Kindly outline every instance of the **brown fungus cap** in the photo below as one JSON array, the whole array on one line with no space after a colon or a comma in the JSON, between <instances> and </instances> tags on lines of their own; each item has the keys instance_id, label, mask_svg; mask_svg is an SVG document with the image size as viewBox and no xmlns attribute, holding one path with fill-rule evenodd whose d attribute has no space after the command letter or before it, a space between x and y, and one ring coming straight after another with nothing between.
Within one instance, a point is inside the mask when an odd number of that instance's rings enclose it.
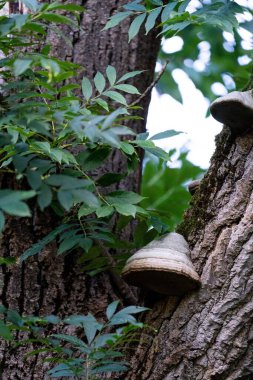
<instances>
[{"instance_id":1,"label":"brown fungus cap","mask_svg":"<svg viewBox=\"0 0 253 380\"><path fill-rule=\"evenodd\" d=\"M253 99L252 90L243 92L234 91L215 100L210 107L210 111L213 117L218 121L239 132L253 126Z\"/></svg>"},{"instance_id":2,"label":"brown fungus cap","mask_svg":"<svg viewBox=\"0 0 253 380\"><path fill-rule=\"evenodd\" d=\"M122 273L123 277L129 284L150 289L158 293L163 294L177 296L181 296L188 292L197 288L200 284L200 279L191 262L189 256L189 247L183 236L176 233L170 233L157 240L153 241L130 257L125 266Z\"/></svg>"}]
</instances>

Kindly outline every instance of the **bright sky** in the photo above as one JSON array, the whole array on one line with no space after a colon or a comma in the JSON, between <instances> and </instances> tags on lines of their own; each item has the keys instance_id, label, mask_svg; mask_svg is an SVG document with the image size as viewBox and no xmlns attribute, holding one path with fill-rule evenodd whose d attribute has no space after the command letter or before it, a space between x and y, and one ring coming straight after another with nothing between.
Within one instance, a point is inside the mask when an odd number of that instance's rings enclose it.
<instances>
[{"instance_id":1,"label":"bright sky","mask_svg":"<svg viewBox=\"0 0 253 380\"><path fill-rule=\"evenodd\" d=\"M185 132L172 138L157 141L156 144L167 150L175 148L179 149L186 148L189 150L188 159L203 168L208 168L210 159L215 149L215 136L222 130L222 125L214 120L211 116L207 118L205 117L209 106L209 102L195 86L185 73L179 69L175 69L172 74L174 78L179 85L183 100L183 104L181 104L168 95L163 95L159 96L155 89L152 93L152 98L149 110L147 126L151 136L156 133L170 129ZM197 71L204 71L205 65L209 63L210 54L208 41L201 42L199 59L194 62L189 62ZM174 53L182 48L183 41L178 35L169 39L163 41L162 48L166 53ZM245 50L251 50L253 41L252 34L241 28L238 30L243 40L242 44ZM221 96L227 93L227 90L222 83L213 83L212 90L217 96ZM233 49L234 39L232 34L224 32L224 49ZM234 84L229 77L225 75L223 79L230 91L234 90ZM253 0L238 0L235 2L253 9ZM239 58L238 63L242 65L249 63L249 57L246 55ZM245 20L252 20L252 15L247 11L242 18ZM193 7L198 5L199 0L192 0L190 4ZM157 71L160 71L161 65L158 64Z\"/></svg>"}]
</instances>

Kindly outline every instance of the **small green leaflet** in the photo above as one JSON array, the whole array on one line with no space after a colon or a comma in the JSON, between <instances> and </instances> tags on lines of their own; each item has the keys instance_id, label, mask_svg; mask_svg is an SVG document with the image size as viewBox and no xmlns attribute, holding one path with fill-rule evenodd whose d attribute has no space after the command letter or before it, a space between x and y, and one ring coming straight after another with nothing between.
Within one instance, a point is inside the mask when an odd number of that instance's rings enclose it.
<instances>
[{"instance_id":1,"label":"small green leaflet","mask_svg":"<svg viewBox=\"0 0 253 380\"><path fill-rule=\"evenodd\" d=\"M102 94L105 96L106 96L115 101L126 106L127 106L127 103L124 97L119 93L115 91L106 91Z\"/></svg>"},{"instance_id":2,"label":"small green leaflet","mask_svg":"<svg viewBox=\"0 0 253 380\"><path fill-rule=\"evenodd\" d=\"M88 78L84 77L82 80L82 91L83 95L87 101L91 98L93 90L92 91L92 86L90 80Z\"/></svg>"},{"instance_id":3,"label":"small green leaflet","mask_svg":"<svg viewBox=\"0 0 253 380\"><path fill-rule=\"evenodd\" d=\"M114 212L114 208L111 206L103 206L101 207L96 209L96 214L98 218L105 217L109 216L110 215Z\"/></svg>"},{"instance_id":4,"label":"small green leaflet","mask_svg":"<svg viewBox=\"0 0 253 380\"><path fill-rule=\"evenodd\" d=\"M107 77L109 81L111 86L113 86L115 84L117 75L116 70L114 67L109 65L108 67L107 65L106 71Z\"/></svg>"},{"instance_id":5,"label":"small green leaflet","mask_svg":"<svg viewBox=\"0 0 253 380\"><path fill-rule=\"evenodd\" d=\"M131 11L128 11L124 12L120 12L110 17L109 21L108 21L103 29L104 30L110 29L111 28L117 25L126 18L132 14L132 12Z\"/></svg>"},{"instance_id":6,"label":"small green leaflet","mask_svg":"<svg viewBox=\"0 0 253 380\"><path fill-rule=\"evenodd\" d=\"M127 84L117 84L119 85L114 85L114 88L121 91L131 94L140 94L137 88L134 86Z\"/></svg>"},{"instance_id":7,"label":"small green leaflet","mask_svg":"<svg viewBox=\"0 0 253 380\"><path fill-rule=\"evenodd\" d=\"M34 244L29 248L21 255L19 259L21 263L22 262L24 261L29 257L39 253L45 246L51 242L62 232L71 227L69 226L71 225L64 224L62 225L61 225L52 231L42 239L38 242Z\"/></svg>"},{"instance_id":8,"label":"small green leaflet","mask_svg":"<svg viewBox=\"0 0 253 380\"><path fill-rule=\"evenodd\" d=\"M183 0L178 8L178 14L184 13L185 12L187 7L191 1L192 0L184 0L184 2Z\"/></svg>"},{"instance_id":9,"label":"small green leaflet","mask_svg":"<svg viewBox=\"0 0 253 380\"><path fill-rule=\"evenodd\" d=\"M120 142L120 147L123 151L125 153L128 155L132 155L135 151L134 147L130 144L124 141L122 142Z\"/></svg>"},{"instance_id":10,"label":"small green leaflet","mask_svg":"<svg viewBox=\"0 0 253 380\"><path fill-rule=\"evenodd\" d=\"M121 205L132 204L136 204L143 200L144 198L138 194L130 191L123 191L120 190L110 193L106 196L106 200L112 205Z\"/></svg>"},{"instance_id":11,"label":"small green leaflet","mask_svg":"<svg viewBox=\"0 0 253 380\"><path fill-rule=\"evenodd\" d=\"M126 80L136 76L142 73L143 72L145 71L143 70L135 70L137 71L133 71L125 74L117 81L117 83L121 82L126 81Z\"/></svg>"},{"instance_id":12,"label":"small green leaflet","mask_svg":"<svg viewBox=\"0 0 253 380\"><path fill-rule=\"evenodd\" d=\"M153 154L159 158L163 159L165 161L169 161L170 159L170 155L162 149L158 147L150 140L134 140L133 143L147 151Z\"/></svg>"},{"instance_id":13,"label":"small green leaflet","mask_svg":"<svg viewBox=\"0 0 253 380\"><path fill-rule=\"evenodd\" d=\"M140 29L140 28L146 17L146 13L142 13L144 14L141 14L134 19L131 24L128 32L129 40L129 42L137 35Z\"/></svg>"},{"instance_id":14,"label":"small green leaflet","mask_svg":"<svg viewBox=\"0 0 253 380\"><path fill-rule=\"evenodd\" d=\"M33 61L31 60L33 59L16 59L13 65L14 69L14 75L16 76L20 75L26 71L31 65Z\"/></svg>"},{"instance_id":15,"label":"small green leaflet","mask_svg":"<svg viewBox=\"0 0 253 380\"><path fill-rule=\"evenodd\" d=\"M166 22L169 18L171 14L171 13L177 4L177 2L172 2L168 4L164 7L164 8L161 15L161 19L162 23Z\"/></svg>"},{"instance_id":16,"label":"small green leaflet","mask_svg":"<svg viewBox=\"0 0 253 380\"><path fill-rule=\"evenodd\" d=\"M181 134L182 132L177 131L173 130L166 130L168 131L164 131L160 133L156 134L148 139L152 140L157 140L161 139L168 138Z\"/></svg>"},{"instance_id":17,"label":"small green leaflet","mask_svg":"<svg viewBox=\"0 0 253 380\"><path fill-rule=\"evenodd\" d=\"M146 10L145 6L144 6L140 4L138 4L142 1L140 0L136 0L132 2L123 6L124 9L138 12L145 12Z\"/></svg>"},{"instance_id":18,"label":"small green leaflet","mask_svg":"<svg viewBox=\"0 0 253 380\"><path fill-rule=\"evenodd\" d=\"M26 203L23 202L23 200L28 199L35 196L37 192L33 191L17 191L11 190L7 189L9 190L0 190L0 209L8 214L22 217L31 216L30 211ZM1 218L1 225L3 225L3 218Z\"/></svg>"},{"instance_id":19,"label":"small green leaflet","mask_svg":"<svg viewBox=\"0 0 253 380\"><path fill-rule=\"evenodd\" d=\"M118 213L126 216L130 216L135 217L137 209L135 208L137 207L131 204L118 204L120 205L115 205L115 208Z\"/></svg>"},{"instance_id":20,"label":"small green leaflet","mask_svg":"<svg viewBox=\"0 0 253 380\"><path fill-rule=\"evenodd\" d=\"M146 35L155 25L155 23L159 15L163 8L164 7L159 7L154 9L153 9L148 16L146 21L145 25Z\"/></svg>"},{"instance_id":21,"label":"small green leaflet","mask_svg":"<svg viewBox=\"0 0 253 380\"><path fill-rule=\"evenodd\" d=\"M96 88L100 94L102 93L105 87L106 82L104 76L99 72L97 72L94 78L94 83Z\"/></svg>"},{"instance_id":22,"label":"small green leaflet","mask_svg":"<svg viewBox=\"0 0 253 380\"><path fill-rule=\"evenodd\" d=\"M116 311L117 308L119 304L119 301L117 300L108 305L107 309L106 310L106 315L108 320L110 320Z\"/></svg>"}]
</instances>

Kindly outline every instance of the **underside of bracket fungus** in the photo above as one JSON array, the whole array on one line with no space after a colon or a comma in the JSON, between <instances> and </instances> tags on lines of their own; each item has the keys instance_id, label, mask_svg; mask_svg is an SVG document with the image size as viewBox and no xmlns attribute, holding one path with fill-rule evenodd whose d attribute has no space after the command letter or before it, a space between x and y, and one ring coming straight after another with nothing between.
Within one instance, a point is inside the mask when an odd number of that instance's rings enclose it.
<instances>
[{"instance_id":1,"label":"underside of bracket fungus","mask_svg":"<svg viewBox=\"0 0 253 380\"><path fill-rule=\"evenodd\" d=\"M191 262L189 256L189 248L188 244L182 235L175 233L170 233L157 240L153 241L138 251L131 257L128 260L123 270L122 274L124 278L129 284L150 289L158 293L167 295L180 296L199 287L200 283L200 279Z\"/></svg>"},{"instance_id":2,"label":"underside of bracket fungus","mask_svg":"<svg viewBox=\"0 0 253 380\"><path fill-rule=\"evenodd\" d=\"M243 92L234 91L228 94L217 99L211 104L210 109L212 116L218 121L226 125L235 130L239 130L247 128L253 126L253 97L252 90Z\"/></svg>"}]
</instances>

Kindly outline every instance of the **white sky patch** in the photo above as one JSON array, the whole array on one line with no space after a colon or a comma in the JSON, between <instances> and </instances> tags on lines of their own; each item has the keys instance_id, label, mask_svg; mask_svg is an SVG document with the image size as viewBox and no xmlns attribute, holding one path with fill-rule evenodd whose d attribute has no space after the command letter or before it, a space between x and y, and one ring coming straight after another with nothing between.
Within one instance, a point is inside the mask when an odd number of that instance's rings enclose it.
<instances>
[{"instance_id":1,"label":"white sky patch","mask_svg":"<svg viewBox=\"0 0 253 380\"><path fill-rule=\"evenodd\" d=\"M212 117L205 118L209 103L199 90L197 90L193 83L182 70L177 69L173 71L173 78L178 82L183 99L183 105L178 102L170 96L166 94L159 96L155 89L152 93L152 99L149 110L147 127L151 136L156 133L171 129L183 132L182 134L168 139L157 140L156 144L168 151L175 148L179 151L183 147L189 149L188 159L205 169L209 166L209 162L215 148L214 138L220 131L222 127L220 123L216 122Z\"/></svg>"},{"instance_id":2,"label":"white sky patch","mask_svg":"<svg viewBox=\"0 0 253 380\"><path fill-rule=\"evenodd\" d=\"M223 84L219 82L216 82L211 85L211 89L214 94L218 96L222 96L227 94L228 92L226 88Z\"/></svg>"},{"instance_id":3,"label":"white sky patch","mask_svg":"<svg viewBox=\"0 0 253 380\"><path fill-rule=\"evenodd\" d=\"M174 53L181 50L183 48L184 42L182 38L178 36L176 36L166 39L164 38L162 41L162 49L164 53L169 54Z\"/></svg>"},{"instance_id":4,"label":"white sky patch","mask_svg":"<svg viewBox=\"0 0 253 380\"><path fill-rule=\"evenodd\" d=\"M241 65L246 65L251 62L251 58L247 55L243 55L245 56L238 57L238 63Z\"/></svg>"}]
</instances>

